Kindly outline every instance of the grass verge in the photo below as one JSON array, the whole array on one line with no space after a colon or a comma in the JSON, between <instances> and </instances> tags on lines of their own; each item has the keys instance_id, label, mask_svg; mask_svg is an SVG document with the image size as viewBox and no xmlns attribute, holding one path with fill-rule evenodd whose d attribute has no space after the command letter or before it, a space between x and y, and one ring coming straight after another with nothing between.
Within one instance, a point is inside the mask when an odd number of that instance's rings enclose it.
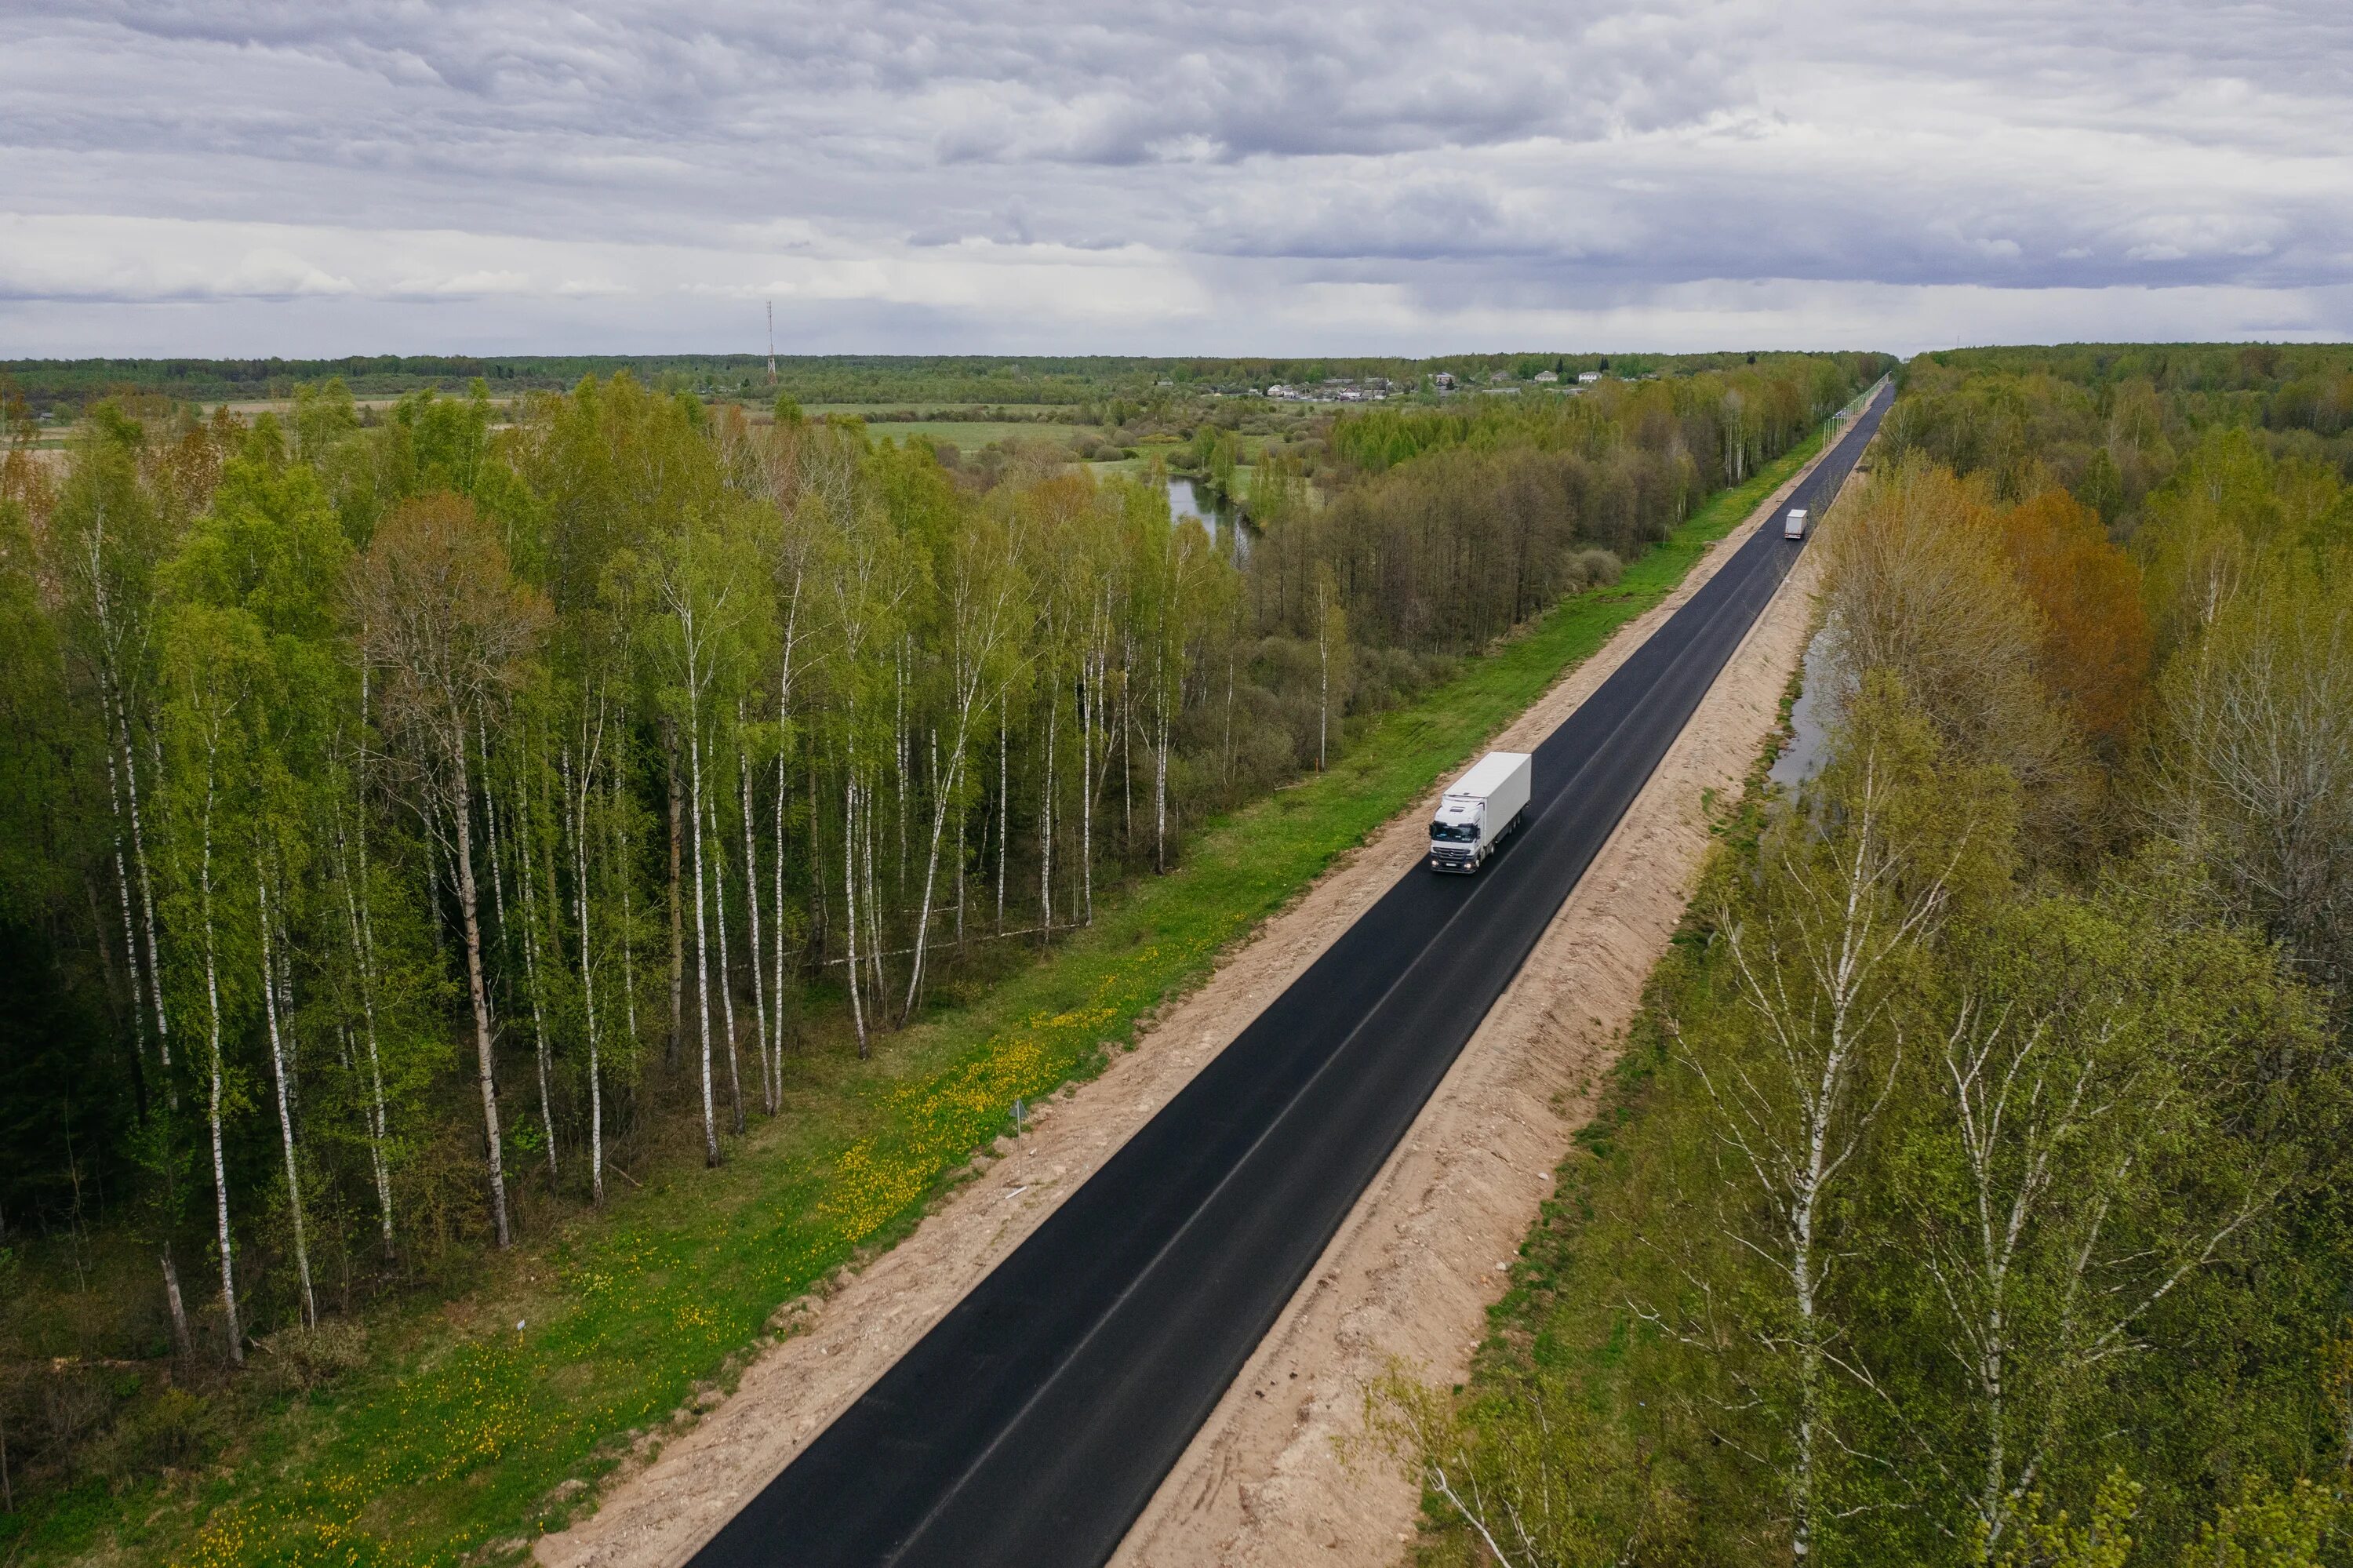
<instances>
[{"instance_id":1,"label":"grass verge","mask_svg":"<svg viewBox=\"0 0 2353 1568\"><path fill-rule=\"evenodd\" d=\"M874 1063L800 1057L786 1114L733 1143L721 1170L676 1169L497 1263L480 1290L438 1308L414 1308L372 1321L369 1364L324 1388L290 1394L213 1468L115 1494L85 1489L1 1541L19 1561L53 1560L95 1550L111 1561L229 1563L438 1563L519 1555L535 1534L559 1527L597 1478L735 1369L771 1334L772 1313L848 1264L903 1234L985 1143L1007 1129L1009 1104L1092 1075L1148 1013L1205 979L1219 954L1472 753L1559 677L1679 585L1693 564L1816 450L1810 441L1708 505L1628 569L1615 588L1581 594L1408 706L1377 717L1333 770L1205 825L1191 838L1182 869L1100 903L1097 924L978 1001L887 1040Z\"/></svg>"}]
</instances>

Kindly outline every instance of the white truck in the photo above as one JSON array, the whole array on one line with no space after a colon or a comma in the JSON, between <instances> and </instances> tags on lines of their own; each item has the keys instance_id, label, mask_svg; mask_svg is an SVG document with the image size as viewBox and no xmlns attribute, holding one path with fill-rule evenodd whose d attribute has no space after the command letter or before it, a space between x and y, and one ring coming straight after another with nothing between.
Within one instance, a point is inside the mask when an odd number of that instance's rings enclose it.
<instances>
[{"instance_id":1,"label":"white truck","mask_svg":"<svg viewBox=\"0 0 2353 1568\"><path fill-rule=\"evenodd\" d=\"M1475 873L1501 841L1524 820L1532 793L1532 757L1528 754L1493 752L1484 757L1446 791L1430 827L1430 866L1438 872Z\"/></svg>"},{"instance_id":2,"label":"white truck","mask_svg":"<svg viewBox=\"0 0 2353 1568\"><path fill-rule=\"evenodd\" d=\"M1804 508L1792 508L1785 514L1784 537L1788 540L1800 540L1805 537L1809 517L1808 510Z\"/></svg>"}]
</instances>

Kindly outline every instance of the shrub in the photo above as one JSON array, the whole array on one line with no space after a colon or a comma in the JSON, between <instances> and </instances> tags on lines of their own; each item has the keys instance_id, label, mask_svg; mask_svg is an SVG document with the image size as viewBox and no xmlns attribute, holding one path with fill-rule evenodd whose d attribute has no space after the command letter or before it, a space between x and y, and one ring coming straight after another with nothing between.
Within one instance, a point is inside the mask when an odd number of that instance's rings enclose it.
<instances>
[{"instance_id":1,"label":"shrub","mask_svg":"<svg viewBox=\"0 0 2353 1568\"><path fill-rule=\"evenodd\" d=\"M92 1467L118 1483L170 1467L187 1468L201 1464L212 1451L218 1436L215 1414L209 1403L184 1389L170 1386L118 1422L106 1443L93 1455Z\"/></svg>"},{"instance_id":2,"label":"shrub","mask_svg":"<svg viewBox=\"0 0 2353 1568\"><path fill-rule=\"evenodd\" d=\"M362 1365L365 1358L365 1330L359 1323L331 1319L315 1328L291 1327L257 1340L257 1346L264 1354L257 1371L268 1382L289 1392L310 1392Z\"/></svg>"}]
</instances>

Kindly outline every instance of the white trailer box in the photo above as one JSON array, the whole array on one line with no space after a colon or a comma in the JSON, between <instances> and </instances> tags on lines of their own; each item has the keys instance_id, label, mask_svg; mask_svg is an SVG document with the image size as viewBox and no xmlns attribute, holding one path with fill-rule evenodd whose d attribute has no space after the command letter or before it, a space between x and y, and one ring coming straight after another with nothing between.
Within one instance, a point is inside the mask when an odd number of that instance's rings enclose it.
<instances>
[{"instance_id":1,"label":"white trailer box","mask_svg":"<svg viewBox=\"0 0 2353 1568\"><path fill-rule=\"evenodd\" d=\"M1785 516L1784 537L1789 540L1799 540L1805 537L1809 517L1808 510L1804 508L1791 508Z\"/></svg>"},{"instance_id":2,"label":"white trailer box","mask_svg":"<svg viewBox=\"0 0 2353 1568\"><path fill-rule=\"evenodd\" d=\"M1527 754L1495 752L1487 755L1446 791L1430 829L1430 864L1434 870L1469 874L1476 871L1499 842L1524 821L1532 793L1532 757Z\"/></svg>"}]
</instances>

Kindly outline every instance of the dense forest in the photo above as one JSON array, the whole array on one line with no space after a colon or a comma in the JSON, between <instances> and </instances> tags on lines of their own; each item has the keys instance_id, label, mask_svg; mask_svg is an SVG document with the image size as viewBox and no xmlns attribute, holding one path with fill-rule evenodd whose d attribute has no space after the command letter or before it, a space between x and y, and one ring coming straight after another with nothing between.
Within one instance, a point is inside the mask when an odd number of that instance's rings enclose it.
<instances>
[{"instance_id":1,"label":"dense forest","mask_svg":"<svg viewBox=\"0 0 2353 1568\"><path fill-rule=\"evenodd\" d=\"M1172 524L1164 486L1094 476L1044 450L985 469L779 401L770 420L617 376L514 397L415 392L368 421L340 383L300 389L284 416L94 404L58 463L17 404L0 493L0 1449L8 1506L63 1487L120 1485L202 1455L221 1430L191 1414L256 1351L332 1365L333 1324L463 1287L473 1260L586 1214L657 1160L723 1162L746 1127L782 1114L794 1064L816 1053L862 1058L911 1022L987 990L1136 878L1181 863L1187 828L1332 759L1352 728L1661 538L1702 499L1805 439L1887 363L1852 355L1630 382L1471 420L1338 421L1305 463L1272 458L1253 477L1247 524Z\"/></svg>"},{"instance_id":2,"label":"dense forest","mask_svg":"<svg viewBox=\"0 0 2353 1568\"><path fill-rule=\"evenodd\" d=\"M1426 1489L1425 1562L1512 1563L2325 1564L2353 1561L2353 1219L2346 1210L2353 927L2353 351L2241 347L1974 351L1911 364L1869 474L1826 520L1824 622L1812 667L1833 717L1825 766L1793 793L1757 780L1654 981L1602 1111L1565 1164L1468 1386L1450 1393L1399 1375L1372 1407L1386 1442Z\"/></svg>"}]
</instances>

